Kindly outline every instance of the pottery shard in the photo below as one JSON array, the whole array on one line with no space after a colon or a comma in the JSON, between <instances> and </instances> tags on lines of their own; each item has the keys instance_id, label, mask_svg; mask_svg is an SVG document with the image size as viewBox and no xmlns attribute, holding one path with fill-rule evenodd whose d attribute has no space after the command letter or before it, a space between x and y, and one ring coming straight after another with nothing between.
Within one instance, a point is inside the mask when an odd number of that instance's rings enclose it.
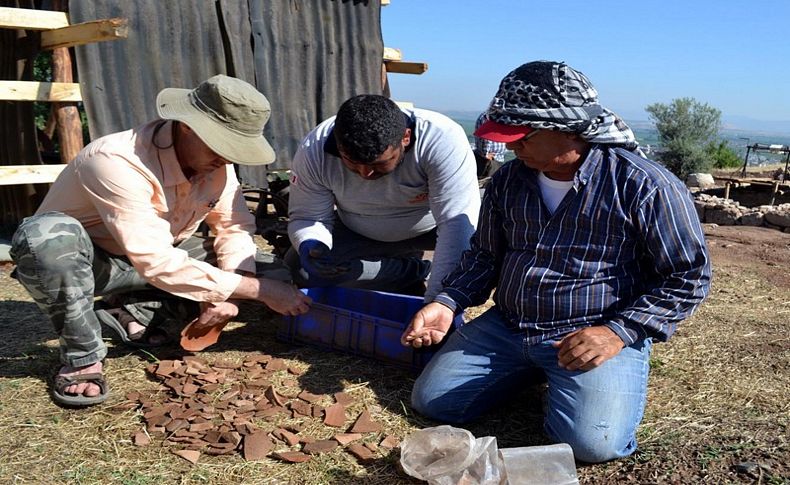
<instances>
[{"instance_id":1,"label":"pottery shard","mask_svg":"<svg viewBox=\"0 0 790 485\"><path fill-rule=\"evenodd\" d=\"M334 394L334 397L337 403L344 404L342 405L347 406L353 402L353 398L348 394L344 392L338 392Z\"/></svg>"},{"instance_id":2,"label":"pottery shard","mask_svg":"<svg viewBox=\"0 0 790 485\"><path fill-rule=\"evenodd\" d=\"M325 409L323 406L315 405L313 406L312 407L312 417L316 418L320 418L324 415Z\"/></svg>"},{"instance_id":3,"label":"pottery shard","mask_svg":"<svg viewBox=\"0 0 790 485\"><path fill-rule=\"evenodd\" d=\"M363 411L359 416L350 431L350 432L354 433L358 433L377 432L381 430L381 425L373 421L368 411Z\"/></svg>"},{"instance_id":4,"label":"pottery shard","mask_svg":"<svg viewBox=\"0 0 790 485\"><path fill-rule=\"evenodd\" d=\"M138 431L133 437L133 441L134 445L139 446L147 446L151 441L149 436L143 431Z\"/></svg>"},{"instance_id":5,"label":"pottery shard","mask_svg":"<svg viewBox=\"0 0 790 485\"><path fill-rule=\"evenodd\" d=\"M338 446L337 442L333 440L321 440L310 443L305 444L302 450L304 453L311 454L318 454L328 452L332 450Z\"/></svg>"},{"instance_id":6,"label":"pottery shard","mask_svg":"<svg viewBox=\"0 0 790 485\"><path fill-rule=\"evenodd\" d=\"M199 451L193 450L173 450L172 453L181 457L193 464L196 464L201 454Z\"/></svg>"},{"instance_id":7,"label":"pottery shard","mask_svg":"<svg viewBox=\"0 0 790 485\"><path fill-rule=\"evenodd\" d=\"M379 451L378 445L374 443L370 442L368 443L364 443L364 446L374 453Z\"/></svg>"},{"instance_id":8,"label":"pottery shard","mask_svg":"<svg viewBox=\"0 0 790 485\"><path fill-rule=\"evenodd\" d=\"M243 444L243 453L244 459L249 461L262 459L267 456L274 446L274 444L267 433L261 431L245 436Z\"/></svg>"},{"instance_id":9,"label":"pottery shard","mask_svg":"<svg viewBox=\"0 0 790 485\"><path fill-rule=\"evenodd\" d=\"M380 442L379 446L388 449L392 449L397 448L400 444L398 438L393 435L388 435Z\"/></svg>"},{"instance_id":10,"label":"pottery shard","mask_svg":"<svg viewBox=\"0 0 790 485\"><path fill-rule=\"evenodd\" d=\"M272 405L276 406L285 407L285 399L277 393L273 386L268 386L264 392L264 396L270 401Z\"/></svg>"},{"instance_id":11,"label":"pottery shard","mask_svg":"<svg viewBox=\"0 0 790 485\"><path fill-rule=\"evenodd\" d=\"M138 392L130 392L125 395L125 396L127 400L132 401L138 401L140 398L141 394Z\"/></svg>"},{"instance_id":12,"label":"pottery shard","mask_svg":"<svg viewBox=\"0 0 790 485\"><path fill-rule=\"evenodd\" d=\"M214 424L211 422L202 422L204 423L199 423L190 425L189 427L189 431L195 433L200 432L204 432L210 430L214 428Z\"/></svg>"},{"instance_id":13,"label":"pottery shard","mask_svg":"<svg viewBox=\"0 0 790 485\"><path fill-rule=\"evenodd\" d=\"M158 376L163 377L171 375L173 372L181 366L181 362L172 360L161 360L156 368L155 374Z\"/></svg>"},{"instance_id":14,"label":"pottery shard","mask_svg":"<svg viewBox=\"0 0 790 485\"><path fill-rule=\"evenodd\" d=\"M303 392L299 393L297 397L309 403L314 403L319 400L320 400L322 396L313 394L307 391L301 391Z\"/></svg>"},{"instance_id":15,"label":"pottery shard","mask_svg":"<svg viewBox=\"0 0 790 485\"><path fill-rule=\"evenodd\" d=\"M303 416L308 416L306 417L312 416L312 409L311 405L305 402L301 401L294 401L290 403L290 409L296 414Z\"/></svg>"},{"instance_id":16,"label":"pottery shard","mask_svg":"<svg viewBox=\"0 0 790 485\"><path fill-rule=\"evenodd\" d=\"M352 454L361 462L367 462L373 460L375 456L374 456L373 452L366 447L360 444L356 443L349 445L346 449Z\"/></svg>"},{"instance_id":17,"label":"pottery shard","mask_svg":"<svg viewBox=\"0 0 790 485\"><path fill-rule=\"evenodd\" d=\"M288 372L293 375L301 375L305 372L304 371L296 367L288 367Z\"/></svg>"},{"instance_id":18,"label":"pottery shard","mask_svg":"<svg viewBox=\"0 0 790 485\"><path fill-rule=\"evenodd\" d=\"M187 383L183 385L182 393L187 396L191 396L197 393L199 389L199 386L198 386L193 383Z\"/></svg>"},{"instance_id":19,"label":"pottery shard","mask_svg":"<svg viewBox=\"0 0 790 485\"><path fill-rule=\"evenodd\" d=\"M284 360L279 358L274 358L269 361L266 365L266 370L271 371L278 371L287 369L287 366Z\"/></svg>"},{"instance_id":20,"label":"pottery shard","mask_svg":"<svg viewBox=\"0 0 790 485\"><path fill-rule=\"evenodd\" d=\"M280 452L273 454L277 458L290 463L300 463L308 461L311 456L301 452L295 451L291 451L289 452Z\"/></svg>"},{"instance_id":21,"label":"pottery shard","mask_svg":"<svg viewBox=\"0 0 790 485\"><path fill-rule=\"evenodd\" d=\"M298 443L300 439L297 435L286 430L282 428L280 428L272 432L275 437L285 442L290 446L292 446Z\"/></svg>"},{"instance_id":22,"label":"pottery shard","mask_svg":"<svg viewBox=\"0 0 790 485\"><path fill-rule=\"evenodd\" d=\"M337 441L340 445L345 446L354 441L358 440L362 438L362 434L358 433L342 433L334 436L333 439Z\"/></svg>"},{"instance_id":23,"label":"pottery shard","mask_svg":"<svg viewBox=\"0 0 790 485\"><path fill-rule=\"evenodd\" d=\"M328 426L338 427L342 427L344 425L346 417L345 414L345 405L337 403L326 408L325 413L324 424Z\"/></svg>"}]
</instances>

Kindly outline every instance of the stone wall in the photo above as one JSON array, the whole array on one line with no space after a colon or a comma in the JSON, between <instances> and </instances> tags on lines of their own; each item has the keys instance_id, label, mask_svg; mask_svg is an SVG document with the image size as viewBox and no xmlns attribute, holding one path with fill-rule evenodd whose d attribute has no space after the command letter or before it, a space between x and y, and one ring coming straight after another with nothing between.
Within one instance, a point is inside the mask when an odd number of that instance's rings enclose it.
<instances>
[{"instance_id":1,"label":"stone wall","mask_svg":"<svg viewBox=\"0 0 790 485\"><path fill-rule=\"evenodd\" d=\"M722 225L762 226L790 233L790 203L773 206L767 205L756 207L743 207L736 201L698 192L694 194L695 206L701 222Z\"/></svg>"}]
</instances>

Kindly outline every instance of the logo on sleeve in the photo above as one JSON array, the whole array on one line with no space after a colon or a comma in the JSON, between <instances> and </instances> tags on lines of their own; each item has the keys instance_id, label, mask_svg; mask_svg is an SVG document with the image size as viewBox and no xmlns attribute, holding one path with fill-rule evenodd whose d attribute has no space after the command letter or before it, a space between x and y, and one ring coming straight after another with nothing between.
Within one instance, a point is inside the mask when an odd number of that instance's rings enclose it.
<instances>
[{"instance_id":1,"label":"logo on sleeve","mask_svg":"<svg viewBox=\"0 0 790 485\"><path fill-rule=\"evenodd\" d=\"M408 201L408 202L412 204L416 204L424 202L428 199L429 195L430 194L426 192L418 195Z\"/></svg>"}]
</instances>

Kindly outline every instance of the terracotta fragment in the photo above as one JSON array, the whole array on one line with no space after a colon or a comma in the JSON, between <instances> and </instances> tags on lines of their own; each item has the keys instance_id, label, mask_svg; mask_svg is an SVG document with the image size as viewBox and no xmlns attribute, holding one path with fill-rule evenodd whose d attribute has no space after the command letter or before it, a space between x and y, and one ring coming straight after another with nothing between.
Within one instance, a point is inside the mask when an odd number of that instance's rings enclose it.
<instances>
[{"instance_id":1,"label":"terracotta fragment","mask_svg":"<svg viewBox=\"0 0 790 485\"><path fill-rule=\"evenodd\" d=\"M180 345L184 349L191 352L196 352L201 351L217 342L224 328L228 322L223 323L207 327L197 327L197 319L185 327L181 333Z\"/></svg>"},{"instance_id":2,"label":"terracotta fragment","mask_svg":"<svg viewBox=\"0 0 790 485\"><path fill-rule=\"evenodd\" d=\"M305 444L302 450L305 453L314 455L331 451L338 446L337 442L333 440L321 440L310 443Z\"/></svg>"},{"instance_id":3,"label":"terracotta fragment","mask_svg":"<svg viewBox=\"0 0 790 485\"><path fill-rule=\"evenodd\" d=\"M362 438L362 434L358 433L340 433L342 434L337 434L332 438L337 441L340 445L345 446L354 441L358 440Z\"/></svg>"},{"instance_id":4,"label":"terracotta fragment","mask_svg":"<svg viewBox=\"0 0 790 485\"><path fill-rule=\"evenodd\" d=\"M310 460L310 455L301 452L295 451L290 451L288 452L279 452L274 454L275 457L284 461L291 463L301 463Z\"/></svg>"},{"instance_id":5,"label":"terracotta fragment","mask_svg":"<svg viewBox=\"0 0 790 485\"><path fill-rule=\"evenodd\" d=\"M305 372L304 371L296 367L290 366L292 367L288 367L288 373L293 374L291 375L296 375L298 376L303 374Z\"/></svg>"},{"instance_id":6,"label":"terracotta fragment","mask_svg":"<svg viewBox=\"0 0 790 485\"><path fill-rule=\"evenodd\" d=\"M316 418L320 418L324 415L325 411L325 407L318 405L313 405L312 408L312 417Z\"/></svg>"},{"instance_id":7,"label":"terracotta fragment","mask_svg":"<svg viewBox=\"0 0 790 485\"><path fill-rule=\"evenodd\" d=\"M287 366L284 360L280 358L275 358L270 360L270 361L266 363L266 370L271 371L279 371L287 369Z\"/></svg>"},{"instance_id":8,"label":"terracotta fragment","mask_svg":"<svg viewBox=\"0 0 790 485\"><path fill-rule=\"evenodd\" d=\"M294 401L289 404L290 408L294 413L294 417L298 415L309 417L312 416L312 406L304 401Z\"/></svg>"},{"instance_id":9,"label":"terracotta fragment","mask_svg":"<svg viewBox=\"0 0 790 485\"><path fill-rule=\"evenodd\" d=\"M272 405L283 407L285 406L285 401L282 396L279 395L273 386L269 386L264 392L264 396L270 401Z\"/></svg>"},{"instance_id":10,"label":"terracotta fragment","mask_svg":"<svg viewBox=\"0 0 790 485\"><path fill-rule=\"evenodd\" d=\"M330 426L337 427L341 427L344 425L346 417L345 412L345 406L339 403L336 403L326 408L325 413L324 424Z\"/></svg>"},{"instance_id":11,"label":"terracotta fragment","mask_svg":"<svg viewBox=\"0 0 790 485\"><path fill-rule=\"evenodd\" d=\"M204 432L210 430L214 428L214 424L211 422L202 422L204 423L199 423L193 424L189 426L189 431L192 432Z\"/></svg>"},{"instance_id":12,"label":"terracotta fragment","mask_svg":"<svg viewBox=\"0 0 790 485\"><path fill-rule=\"evenodd\" d=\"M345 392L338 392L334 394L334 397L337 403L344 404L342 405L347 406L353 403L353 399L350 395Z\"/></svg>"},{"instance_id":13,"label":"terracotta fragment","mask_svg":"<svg viewBox=\"0 0 790 485\"><path fill-rule=\"evenodd\" d=\"M399 440L396 436L392 435L388 435L380 442L380 446L387 449L392 449L397 448L400 444Z\"/></svg>"},{"instance_id":14,"label":"terracotta fragment","mask_svg":"<svg viewBox=\"0 0 790 485\"><path fill-rule=\"evenodd\" d=\"M371 417L369 412L366 410L361 413L354 424L350 431L350 432L355 433L359 433L376 432L380 431L382 427L379 423L374 422Z\"/></svg>"},{"instance_id":15,"label":"terracotta fragment","mask_svg":"<svg viewBox=\"0 0 790 485\"><path fill-rule=\"evenodd\" d=\"M371 452L375 453L379 451L378 445L374 444L376 443L369 442L368 443L364 443L364 446L370 450Z\"/></svg>"},{"instance_id":16,"label":"terracotta fragment","mask_svg":"<svg viewBox=\"0 0 790 485\"><path fill-rule=\"evenodd\" d=\"M195 394L198 392L199 388L196 384L192 383L187 383L183 385L183 387L181 393L187 396L190 396Z\"/></svg>"},{"instance_id":17,"label":"terracotta fragment","mask_svg":"<svg viewBox=\"0 0 790 485\"><path fill-rule=\"evenodd\" d=\"M126 399L130 401L138 401L140 398L140 393L138 392L130 392L125 395Z\"/></svg>"},{"instance_id":18,"label":"terracotta fragment","mask_svg":"<svg viewBox=\"0 0 790 485\"><path fill-rule=\"evenodd\" d=\"M363 463L371 461L375 458L374 454L366 447L362 445L357 443L353 443L348 446L346 450L355 456L359 461Z\"/></svg>"},{"instance_id":19,"label":"terracotta fragment","mask_svg":"<svg viewBox=\"0 0 790 485\"><path fill-rule=\"evenodd\" d=\"M249 461L262 459L267 456L274 446L274 444L267 433L261 431L245 436L243 446L243 453L244 459Z\"/></svg>"},{"instance_id":20,"label":"terracotta fragment","mask_svg":"<svg viewBox=\"0 0 790 485\"><path fill-rule=\"evenodd\" d=\"M309 403L314 403L322 398L322 396L320 395L313 394L305 390L298 394L297 397Z\"/></svg>"},{"instance_id":21,"label":"terracotta fragment","mask_svg":"<svg viewBox=\"0 0 790 485\"><path fill-rule=\"evenodd\" d=\"M181 457L193 464L196 464L201 454L199 451L193 450L173 450L172 453Z\"/></svg>"},{"instance_id":22,"label":"terracotta fragment","mask_svg":"<svg viewBox=\"0 0 790 485\"><path fill-rule=\"evenodd\" d=\"M135 433L133 437L133 442L135 446L146 446L150 444L150 438L144 431L140 431Z\"/></svg>"},{"instance_id":23,"label":"terracotta fragment","mask_svg":"<svg viewBox=\"0 0 790 485\"><path fill-rule=\"evenodd\" d=\"M300 439L297 435L286 430L282 428L280 428L272 432L275 437L285 442L290 446L292 446L299 443Z\"/></svg>"}]
</instances>

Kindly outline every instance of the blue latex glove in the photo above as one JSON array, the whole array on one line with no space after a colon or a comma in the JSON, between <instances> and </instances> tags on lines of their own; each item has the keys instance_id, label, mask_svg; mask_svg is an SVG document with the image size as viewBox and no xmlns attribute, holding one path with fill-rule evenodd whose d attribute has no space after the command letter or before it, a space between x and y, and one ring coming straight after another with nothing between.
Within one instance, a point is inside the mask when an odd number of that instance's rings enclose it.
<instances>
[{"instance_id":1,"label":"blue latex glove","mask_svg":"<svg viewBox=\"0 0 790 485\"><path fill-rule=\"evenodd\" d=\"M350 268L348 264L342 264L338 265L332 262L329 256L330 249L322 242L315 240L306 240L299 245L299 252L300 264L307 274L312 278L335 278L348 272Z\"/></svg>"}]
</instances>

